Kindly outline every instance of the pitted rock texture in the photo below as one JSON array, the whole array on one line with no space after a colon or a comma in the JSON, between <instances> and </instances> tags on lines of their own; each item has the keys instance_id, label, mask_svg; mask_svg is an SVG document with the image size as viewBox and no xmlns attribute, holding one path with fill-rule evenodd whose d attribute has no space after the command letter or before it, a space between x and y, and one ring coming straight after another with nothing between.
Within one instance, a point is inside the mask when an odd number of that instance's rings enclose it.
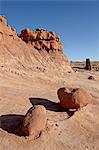
<instances>
[{"instance_id":1,"label":"pitted rock texture","mask_svg":"<svg viewBox=\"0 0 99 150\"><path fill-rule=\"evenodd\" d=\"M7 68L12 68L20 70L25 70L29 71L31 70L34 72L42 72L47 75L50 76L56 75L59 76L65 75L68 71L72 71L72 70L68 61L68 58L64 55L63 50L63 46L58 36L53 32L49 32L46 30L37 28L35 32L29 29L22 30L20 35L18 36L15 29L9 26L5 17L1 16L0 17L0 66L3 66Z\"/></svg>"},{"instance_id":2,"label":"pitted rock texture","mask_svg":"<svg viewBox=\"0 0 99 150\"><path fill-rule=\"evenodd\" d=\"M63 46L61 42L60 41L59 37L53 32L48 32L47 30L40 28L36 29L36 31L34 32L30 29L26 29L22 30L20 35L19 36L22 40L28 43L31 43L36 49L40 50L44 49L49 52L49 50L54 50L61 51L62 53L63 49Z\"/></svg>"},{"instance_id":3,"label":"pitted rock texture","mask_svg":"<svg viewBox=\"0 0 99 150\"><path fill-rule=\"evenodd\" d=\"M60 104L63 108L68 109L78 109L83 107L90 103L91 103L92 99L92 97L89 92L86 91L86 90L82 88L70 89L70 90L66 88L60 88L57 92L59 100L60 100Z\"/></svg>"},{"instance_id":4,"label":"pitted rock texture","mask_svg":"<svg viewBox=\"0 0 99 150\"><path fill-rule=\"evenodd\" d=\"M24 119L22 127L22 131L24 132L26 136L32 136L33 138L34 139L38 137L39 137L39 136L44 129L45 129L46 125L47 118L46 115L46 110L44 106L42 105L37 105L35 106L30 108L26 114L25 118Z\"/></svg>"}]
</instances>

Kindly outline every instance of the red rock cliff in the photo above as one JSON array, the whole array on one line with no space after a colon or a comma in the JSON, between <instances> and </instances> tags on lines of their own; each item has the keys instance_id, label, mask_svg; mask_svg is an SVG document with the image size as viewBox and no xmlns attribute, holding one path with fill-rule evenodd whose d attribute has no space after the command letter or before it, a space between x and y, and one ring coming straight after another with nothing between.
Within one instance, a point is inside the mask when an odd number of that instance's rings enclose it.
<instances>
[{"instance_id":1,"label":"red rock cliff","mask_svg":"<svg viewBox=\"0 0 99 150\"><path fill-rule=\"evenodd\" d=\"M22 30L20 35L18 37L15 30L15 29L7 25L7 21L5 17L1 16L0 17L0 66L8 67L9 68L13 67L17 69L20 68L22 69L23 67L27 69L31 69L33 71L39 71L47 73L45 74L50 74L52 71L52 73L58 75L56 76L61 75L68 71L72 71L72 70L68 62L68 60L66 56L64 55L63 50L63 46L61 42L59 37L53 32L49 32L46 30L37 28L36 31L32 31L31 29L26 29Z\"/></svg>"}]
</instances>

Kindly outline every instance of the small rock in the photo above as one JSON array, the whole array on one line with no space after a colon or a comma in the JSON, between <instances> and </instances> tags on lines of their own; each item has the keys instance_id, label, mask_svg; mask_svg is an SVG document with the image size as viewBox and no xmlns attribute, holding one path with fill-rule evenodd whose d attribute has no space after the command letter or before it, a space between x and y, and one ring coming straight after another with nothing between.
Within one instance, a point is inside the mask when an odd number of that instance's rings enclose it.
<instances>
[{"instance_id":1,"label":"small rock","mask_svg":"<svg viewBox=\"0 0 99 150\"><path fill-rule=\"evenodd\" d=\"M58 127L59 125L56 123L55 125Z\"/></svg>"},{"instance_id":2,"label":"small rock","mask_svg":"<svg viewBox=\"0 0 99 150\"><path fill-rule=\"evenodd\" d=\"M92 76L89 76L88 79L92 80L96 79Z\"/></svg>"},{"instance_id":3,"label":"small rock","mask_svg":"<svg viewBox=\"0 0 99 150\"><path fill-rule=\"evenodd\" d=\"M41 132L45 129L46 125L47 118L46 117L46 110L44 106L40 105L36 105L36 106L30 108L26 114L26 115L23 121L22 129L23 133L27 136L32 136L33 139L35 139L40 136Z\"/></svg>"}]
</instances>

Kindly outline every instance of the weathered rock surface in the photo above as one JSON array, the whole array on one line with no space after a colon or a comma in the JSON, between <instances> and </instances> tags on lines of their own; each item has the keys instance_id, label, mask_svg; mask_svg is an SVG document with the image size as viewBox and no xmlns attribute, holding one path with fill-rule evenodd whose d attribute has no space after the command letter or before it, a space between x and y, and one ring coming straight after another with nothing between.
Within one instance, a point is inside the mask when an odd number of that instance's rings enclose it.
<instances>
[{"instance_id":1,"label":"weathered rock surface","mask_svg":"<svg viewBox=\"0 0 99 150\"><path fill-rule=\"evenodd\" d=\"M30 108L26 114L26 115L24 119L22 127L22 131L24 132L26 136L32 136L33 139L37 138L45 128L46 126L46 119L47 121L46 114L46 110L44 106L40 105L36 105L36 106Z\"/></svg>"},{"instance_id":2,"label":"weathered rock surface","mask_svg":"<svg viewBox=\"0 0 99 150\"><path fill-rule=\"evenodd\" d=\"M7 21L5 17L4 16L0 16L0 33L2 33L4 37L5 36L11 36L15 37L16 36L16 32L15 29L7 25Z\"/></svg>"},{"instance_id":3,"label":"weathered rock surface","mask_svg":"<svg viewBox=\"0 0 99 150\"><path fill-rule=\"evenodd\" d=\"M85 69L87 70L91 70L91 66L90 59L88 57L86 60L86 64Z\"/></svg>"},{"instance_id":4,"label":"weathered rock surface","mask_svg":"<svg viewBox=\"0 0 99 150\"><path fill-rule=\"evenodd\" d=\"M63 108L70 109L76 109L81 108L85 106L90 103L91 103L92 99L92 96L89 94L90 93L85 90L81 88L72 89L70 90L66 88L60 88L57 93L58 95L59 101L60 99L60 104Z\"/></svg>"},{"instance_id":5,"label":"weathered rock surface","mask_svg":"<svg viewBox=\"0 0 99 150\"><path fill-rule=\"evenodd\" d=\"M7 21L5 17L4 16L0 16L0 23L4 24L2 25L7 25Z\"/></svg>"},{"instance_id":6,"label":"weathered rock surface","mask_svg":"<svg viewBox=\"0 0 99 150\"><path fill-rule=\"evenodd\" d=\"M22 70L26 68L27 70L31 70L35 72L41 71L42 73L44 69L45 70L44 73L46 73L48 75L55 75L60 76L65 75L65 73L72 70L68 61L68 58L64 55L63 50L63 46L58 36L53 32L48 32L47 30L41 29L36 29L36 31L34 33L32 30L28 29L22 30L20 35L18 37L14 28L11 27L7 25L7 22L5 18L6 17L0 16L0 66L3 66L9 68L20 69ZM35 68L40 68L40 70L39 70Z\"/></svg>"},{"instance_id":7,"label":"weathered rock surface","mask_svg":"<svg viewBox=\"0 0 99 150\"><path fill-rule=\"evenodd\" d=\"M20 35L19 36L21 39L27 43L31 43L36 49L40 50L45 49L48 53L50 50L61 51L63 54L63 46L61 42L60 41L59 37L53 32L48 32L48 31L41 28L38 29L37 28L35 32L34 32L30 29L26 29L22 30Z\"/></svg>"},{"instance_id":8,"label":"weathered rock surface","mask_svg":"<svg viewBox=\"0 0 99 150\"><path fill-rule=\"evenodd\" d=\"M3 40L0 41L0 121L5 121L1 124L0 131L0 150L26 150L24 149L33 150L45 150L43 149L50 150L82 150L99 150L99 140L98 136L99 126L99 72L94 71L94 76L97 80L92 81L92 83L87 79L89 73L85 70L81 72L68 74L67 72L64 77L61 78L62 72L68 70L66 69L70 66L64 62L64 70L63 65L59 65L62 63L57 63L54 61L53 51L48 52L44 50L39 51L32 46L31 44L27 44L19 38L14 39L10 36L3 34ZM17 134L12 132L13 128L15 130L17 126L19 127L18 123L20 119L19 119L21 114L23 116L26 112L31 106L30 100L27 98L31 98L29 97L47 98L47 100L42 100L41 103L47 105L48 111L47 109L47 114L48 122L46 132L42 133L40 138L34 141L28 137L26 138L23 137L23 134L17 136ZM70 86L70 85L87 88L93 95L93 103L84 108L83 110L76 113L68 120L68 114L65 112L61 112L62 110L57 104L58 101L56 93L57 88L65 85ZM44 73L39 71L43 70L43 63L46 70ZM37 104L41 101L37 101L34 99ZM52 75L50 79L48 75ZM9 128L12 130L9 133ZM49 68L48 74L46 73ZM9 120L11 123L13 124L9 124ZM56 126L57 123L60 126ZM60 58L60 54L57 52L59 55ZM37 70L34 69L37 67ZM20 130L17 131L20 133Z\"/></svg>"}]
</instances>

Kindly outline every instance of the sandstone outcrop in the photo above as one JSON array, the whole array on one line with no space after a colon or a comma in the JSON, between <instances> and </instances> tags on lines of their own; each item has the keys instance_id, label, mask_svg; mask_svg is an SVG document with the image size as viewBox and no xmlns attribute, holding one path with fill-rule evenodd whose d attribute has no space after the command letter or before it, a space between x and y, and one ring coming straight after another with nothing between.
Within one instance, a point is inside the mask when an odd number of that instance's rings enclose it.
<instances>
[{"instance_id":1,"label":"sandstone outcrop","mask_svg":"<svg viewBox=\"0 0 99 150\"><path fill-rule=\"evenodd\" d=\"M88 57L86 60L86 64L85 69L87 70L91 70L91 66L90 59Z\"/></svg>"},{"instance_id":2,"label":"sandstone outcrop","mask_svg":"<svg viewBox=\"0 0 99 150\"><path fill-rule=\"evenodd\" d=\"M0 25L1 23L6 26L7 25L7 21L5 17L4 16L0 16Z\"/></svg>"},{"instance_id":3,"label":"sandstone outcrop","mask_svg":"<svg viewBox=\"0 0 99 150\"><path fill-rule=\"evenodd\" d=\"M25 119L24 117L22 128L22 132L25 133L26 136L32 136L33 139L37 138L45 128L46 126L46 119L47 121L46 114L46 110L44 106L40 105L36 105L36 106L30 108L26 114Z\"/></svg>"},{"instance_id":4,"label":"sandstone outcrop","mask_svg":"<svg viewBox=\"0 0 99 150\"><path fill-rule=\"evenodd\" d=\"M88 92L82 88L70 89L70 90L66 88L60 88L57 92L59 100L60 100L60 104L63 108L68 109L78 109L83 107L90 103L91 103L92 99L92 96L88 93L90 92Z\"/></svg>"},{"instance_id":5,"label":"sandstone outcrop","mask_svg":"<svg viewBox=\"0 0 99 150\"><path fill-rule=\"evenodd\" d=\"M4 66L4 67L17 69L22 70L26 68L26 70L31 70L35 72L43 72L47 74L45 75L51 76L55 75L60 76L64 76L68 71L72 71L72 70L69 63L68 58L64 55L63 50L63 46L61 42L59 37L53 32L49 32L46 30L38 28L36 31L32 31L31 29L26 29L22 30L20 35L18 36L14 28L10 27L7 22L6 18L2 16L0 16L0 66ZM36 69L39 68L41 69Z\"/></svg>"},{"instance_id":6,"label":"sandstone outcrop","mask_svg":"<svg viewBox=\"0 0 99 150\"><path fill-rule=\"evenodd\" d=\"M11 36L16 36L16 32L15 29L7 25L7 21L5 17L4 16L0 16L0 33L2 33L5 37L6 35Z\"/></svg>"},{"instance_id":7,"label":"sandstone outcrop","mask_svg":"<svg viewBox=\"0 0 99 150\"><path fill-rule=\"evenodd\" d=\"M19 36L21 39L27 43L31 43L36 49L40 50L45 49L48 53L50 50L54 50L61 51L62 53L63 49L63 46L61 42L60 41L59 37L53 32L48 32L47 30L40 28L38 30L37 28L35 32L34 32L30 29L26 29L22 30L20 35Z\"/></svg>"}]
</instances>

